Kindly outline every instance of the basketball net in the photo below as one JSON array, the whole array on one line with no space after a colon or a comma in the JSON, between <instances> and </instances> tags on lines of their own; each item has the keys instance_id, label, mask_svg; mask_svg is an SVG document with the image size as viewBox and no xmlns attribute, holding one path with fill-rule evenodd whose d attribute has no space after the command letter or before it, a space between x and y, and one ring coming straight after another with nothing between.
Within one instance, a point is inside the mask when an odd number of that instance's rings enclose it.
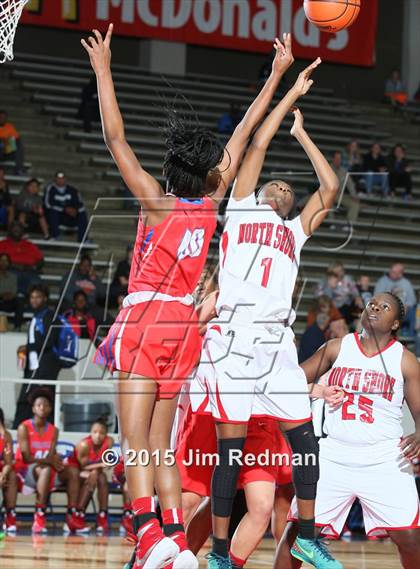
<instances>
[{"instance_id":1,"label":"basketball net","mask_svg":"<svg viewBox=\"0 0 420 569\"><path fill-rule=\"evenodd\" d=\"M24 7L28 0L0 0L0 63L3 63L8 60L10 62L13 58L13 43L18 22Z\"/></svg>"}]
</instances>

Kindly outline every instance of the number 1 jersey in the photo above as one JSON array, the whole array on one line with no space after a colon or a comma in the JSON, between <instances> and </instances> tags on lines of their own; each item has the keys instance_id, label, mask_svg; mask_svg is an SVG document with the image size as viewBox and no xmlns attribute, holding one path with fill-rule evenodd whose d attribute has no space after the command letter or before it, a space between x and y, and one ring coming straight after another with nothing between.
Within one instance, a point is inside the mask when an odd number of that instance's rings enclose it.
<instances>
[{"instance_id":1,"label":"number 1 jersey","mask_svg":"<svg viewBox=\"0 0 420 569\"><path fill-rule=\"evenodd\" d=\"M220 245L220 262L219 283L220 291L217 304L217 312L222 320L221 311L226 310L233 313L232 318L247 322L270 324L285 320L292 324L296 316L292 306L292 297L299 268L301 250L308 237L303 231L300 216L292 220L285 220L279 217L269 205L257 205L255 194L239 200L230 197L226 213L226 222Z\"/></svg>"}]
</instances>

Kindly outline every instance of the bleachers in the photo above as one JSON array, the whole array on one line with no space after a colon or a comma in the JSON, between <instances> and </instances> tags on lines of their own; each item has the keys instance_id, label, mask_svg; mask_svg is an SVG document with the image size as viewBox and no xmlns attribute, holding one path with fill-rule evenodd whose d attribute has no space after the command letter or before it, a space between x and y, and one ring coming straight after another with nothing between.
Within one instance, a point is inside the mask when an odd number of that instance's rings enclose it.
<instances>
[{"instance_id":1,"label":"bleachers","mask_svg":"<svg viewBox=\"0 0 420 569\"><path fill-rule=\"evenodd\" d=\"M67 164L69 182L79 187L90 212L94 211L91 233L97 245L86 248L94 255L96 268L106 270L110 263L122 256L127 242L134 238L136 211L122 210L122 201L97 199L116 196L116 189L120 184L120 176L104 144L100 124L94 122L92 133L85 133L76 115L82 87L92 75L87 61L18 53L13 64L4 67L10 72L13 92L25 101L25 114L20 118L16 109L15 122L24 134L31 173L49 180L57 165ZM306 311L313 297L313 287L331 261L339 258L354 277L367 272L375 280L386 271L391 261L399 259L405 262L407 275L420 289L420 144L409 146L408 155L413 167L413 200L408 204L400 197L385 201L379 197L368 197L363 200L359 218L347 243L345 215L340 214L327 221L303 251L301 273L306 283L298 312L297 333L303 329ZM125 118L127 137L145 168L157 177L161 176L164 147L163 133L164 107L177 95L177 107L194 120L195 113L203 125L215 130L218 118L233 99L245 109L255 95L255 90L245 81L199 75L166 79L129 66L115 65L113 70L117 94ZM305 126L324 152L330 155L336 149L341 150L351 138L358 138L364 151L376 140L388 151L397 140L404 140L405 125L402 118L392 117L392 135L389 128L391 117L375 111L375 106L371 105L368 112L343 98L337 98L329 89L317 88L298 103L305 116ZM280 175L293 183L298 192L303 195L316 182L311 166L301 148L288 134L292 119L288 116L269 151L261 181ZM46 255L44 277L56 292L59 275L68 269L77 250L74 243L66 242L39 242ZM36 144L37 138L25 124L25 117L31 126L42 125L45 135L44 145ZM19 189L23 179L7 176L13 190ZM6 104L13 101L12 92L6 92Z\"/></svg>"}]
</instances>

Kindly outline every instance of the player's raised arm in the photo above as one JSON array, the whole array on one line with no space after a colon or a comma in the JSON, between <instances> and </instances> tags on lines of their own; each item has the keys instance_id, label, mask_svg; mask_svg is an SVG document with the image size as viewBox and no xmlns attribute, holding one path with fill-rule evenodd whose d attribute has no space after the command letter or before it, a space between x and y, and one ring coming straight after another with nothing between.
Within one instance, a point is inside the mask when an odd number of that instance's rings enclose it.
<instances>
[{"instance_id":1,"label":"player's raised arm","mask_svg":"<svg viewBox=\"0 0 420 569\"><path fill-rule=\"evenodd\" d=\"M405 399L409 408L415 423L415 431L413 434L403 437L399 446L403 449L404 454L411 460L420 457L420 365L415 355L407 350L404 350L402 361L402 371L405 382L404 387L404 391Z\"/></svg>"},{"instance_id":2,"label":"player's raised arm","mask_svg":"<svg viewBox=\"0 0 420 569\"><path fill-rule=\"evenodd\" d=\"M111 59L110 44L114 25L110 24L104 40L98 30L93 30L93 35L86 41L82 38L81 43L88 53L92 67L96 74L103 133L105 142L119 170L122 177L130 190L140 201L144 200L143 205L150 209L160 206L158 198L164 195L163 190L158 181L144 170L126 140L123 120L117 101L110 67Z\"/></svg>"},{"instance_id":3,"label":"player's raised arm","mask_svg":"<svg viewBox=\"0 0 420 569\"><path fill-rule=\"evenodd\" d=\"M303 114L297 108L294 112L295 120L290 133L297 139L311 161L314 168L320 184L319 189L311 197L304 208L301 214L301 221L303 229L306 235L311 235L319 226L327 215L334 203L339 189L339 181L333 170L324 156L308 135L304 128Z\"/></svg>"},{"instance_id":4,"label":"player's raised arm","mask_svg":"<svg viewBox=\"0 0 420 569\"><path fill-rule=\"evenodd\" d=\"M276 106L257 130L247 151L236 180L232 195L238 200L246 197L253 193L257 184L264 162L267 150L271 141L277 132L284 118L297 99L308 92L313 82L310 78L313 72L321 62L321 58L317 58L314 62L300 73L294 85L280 102Z\"/></svg>"},{"instance_id":5,"label":"player's raised arm","mask_svg":"<svg viewBox=\"0 0 420 569\"><path fill-rule=\"evenodd\" d=\"M293 64L292 43L291 34L283 34L283 44L277 37L275 41L274 46L276 53L272 66L272 71L265 84L235 129L225 148L225 155L218 168L221 173L221 180L219 186L216 191L211 197L217 202L222 200L230 183L234 180L242 158L243 153L251 135L266 113L282 77L289 67Z\"/></svg>"}]
</instances>

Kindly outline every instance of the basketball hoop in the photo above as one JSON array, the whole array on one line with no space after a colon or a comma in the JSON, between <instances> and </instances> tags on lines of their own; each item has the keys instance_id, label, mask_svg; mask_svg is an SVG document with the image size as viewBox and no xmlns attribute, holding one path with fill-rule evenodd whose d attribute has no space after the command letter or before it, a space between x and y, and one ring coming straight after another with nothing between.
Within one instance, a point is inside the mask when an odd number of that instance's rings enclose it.
<instances>
[{"instance_id":1,"label":"basketball hoop","mask_svg":"<svg viewBox=\"0 0 420 569\"><path fill-rule=\"evenodd\" d=\"M18 22L24 7L28 0L0 0L0 63L13 60L13 43Z\"/></svg>"}]
</instances>

